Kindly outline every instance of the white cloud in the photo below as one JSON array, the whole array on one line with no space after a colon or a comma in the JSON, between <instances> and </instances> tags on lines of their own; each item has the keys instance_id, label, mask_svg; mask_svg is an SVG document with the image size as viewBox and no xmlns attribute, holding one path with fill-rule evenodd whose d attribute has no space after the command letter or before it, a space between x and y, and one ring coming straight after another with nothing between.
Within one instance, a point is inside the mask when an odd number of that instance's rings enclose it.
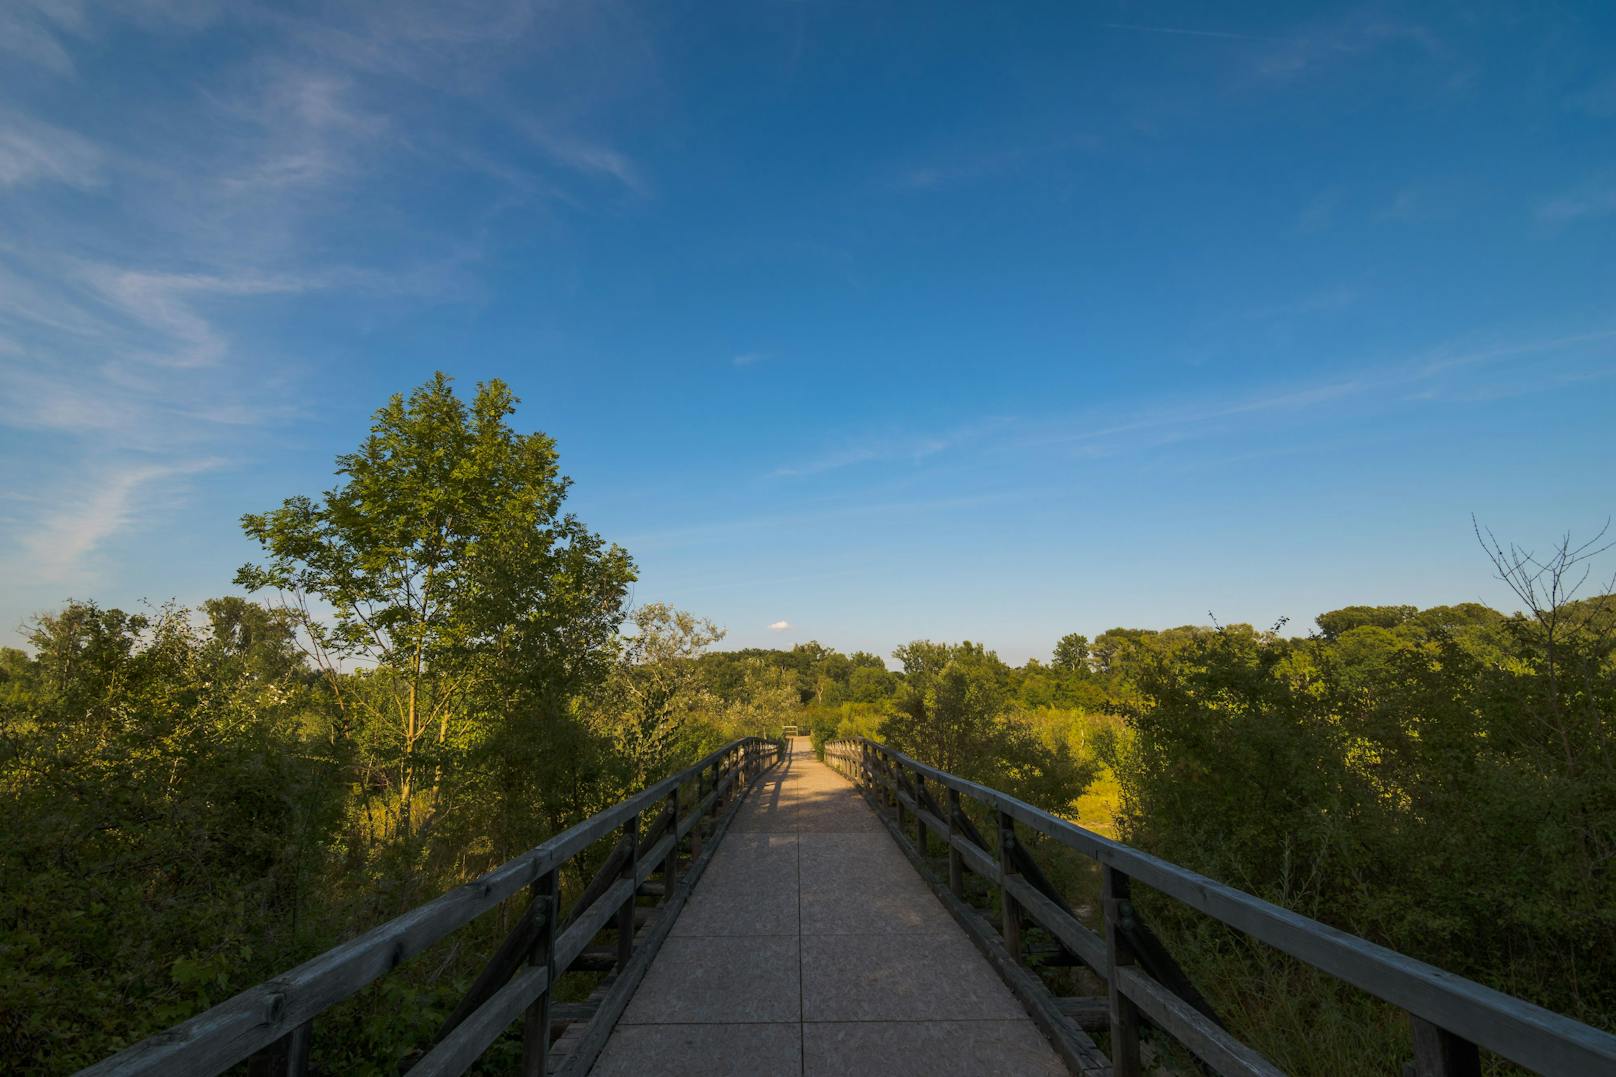
<instances>
[{"instance_id":1,"label":"white cloud","mask_svg":"<svg viewBox=\"0 0 1616 1077\"><path fill-rule=\"evenodd\" d=\"M103 156L92 143L71 131L14 114L0 113L0 187L17 187L40 182L58 182L81 188L93 187L98 181Z\"/></svg>"},{"instance_id":2,"label":"white cloud","mask_svg":"<svg viewBox=\"0 0 1616 1077\"><path fill-rule=\"evenodd\" d=\"M753 365L761 361L766 357L764 353L753 351L739 354L733 357L732 364L737 367L745 367Z\"/></svg>"},{"instance_id":3,"label":"white cloud","mask_svg":"<svg viewBox=\"0 0 1616 1077\"><path fill-rule=\"evenodd\" d=\"M783 619L770 624L768 627L771 631L778 633L784 632L789 630L793 627L789 621Z\"/></svg>"},{"instance_id":4,"label":"white cloud","mask_svg":"<svg viewBox=\"0 0 1616 1077\"><path fill-rule=\"evenodd\" d=\"M163 273L104 267L96 267L87 273L94 287L121 312L158 334L158 343L145 357L160 365L183 368L213 365L226 355L229 343L223 333L196 309L196 300L207 297L245 297L295 293L307 290L313 282L295 277L246 274L235 276Z\"/></svg>"},{"instance_id":5,"label":"white cloud","mask_svg":"<svg viewBox=\"0 0 1616 1077\"><path fill-rule=\"evenodd\" d=\"M14 570L25 566L28 580L72 587L89 585L94 580L93 556L114 536L139 521L141 507L151 500L151 486L215 468L220 462L211 458L162 464L146 463L123 464L107 468L75 490L65 491L67 496L52 498L52 507L28 523Z\"/></svg>"},{"instance_id":6,"label":"white cloud","mask_svg":"<svg viewBox=\"0 0 1616 1077\"><path fill-rule=\"evenodd\" d=\"M1563 225L1583 218L1601 216L1616 212L1616 187L1588 188L1578 192L1568 193L1546 200L1536 207L1535 214L1539 221L1552 225Z\"/></svg>"}]
</instances>

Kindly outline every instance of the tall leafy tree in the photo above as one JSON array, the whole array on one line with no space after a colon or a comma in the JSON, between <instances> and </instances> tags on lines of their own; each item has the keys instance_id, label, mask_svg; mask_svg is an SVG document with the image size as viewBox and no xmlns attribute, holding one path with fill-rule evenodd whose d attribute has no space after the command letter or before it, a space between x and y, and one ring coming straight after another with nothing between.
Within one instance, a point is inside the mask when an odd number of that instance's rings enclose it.
<instances>
[{"instance_id":1,"label":"tall leafy tree","mask_svg":"<svg viewBox=\"0 0 1616 1077\"><path fill-rule=\"evenodd\" d=\"M347 717L391 724L396 750L389 766L399 832L409 836L433 812L446 763L469 714L472 689L491 672L525 668L528 676L551 676L560 695L601 669L619 624L634 565L624 550L606 544L562 507L571 481L560 474L554 441L543 433L519 434L508 423L518 401L498 379L480 384L470 405L456 396L449 378L440 372L407 396L397 394L375 414L369 435L356 451L337 458L338 483L319 500L295 496L270 512L243 516L244 531L262 545L268 560L241 568L236 581L250 590L278 589L296 615L313 658L326 675ZM356 682L341 675L344 662L372 668L375 674ZM423 783L429 793L424 813L417 808Z\"/></svg>"}]
</instances>

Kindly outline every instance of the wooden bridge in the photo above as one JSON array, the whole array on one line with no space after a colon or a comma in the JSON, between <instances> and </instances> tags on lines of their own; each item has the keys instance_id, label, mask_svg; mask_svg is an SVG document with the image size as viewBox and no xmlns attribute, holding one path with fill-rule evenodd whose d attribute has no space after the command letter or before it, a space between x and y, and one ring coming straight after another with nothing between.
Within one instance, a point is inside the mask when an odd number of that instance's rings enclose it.
<instances>
[{"instance_id":1,"label":"wooden bridge","mask_svg":"<svg viewBox=\"0 0 1616 1077\"><path fill-rule=\"evenodd\" d=\"M520 1074L601 1074L1139 1074L1161 1058L1141 1046L1141 1028L1178 1047L1201 1071L1249 1075L1281 1072L1226 1029L1131 903L1136 882L1408 1012L1410 1073L1423 1077L1479 1074L1484 1051L1541 1073L1571 1075L1616 1073L1616 1037L1394 953L1077 827L1005 794L936 770L869 740L834 742L819 763L804 738L732 744L475 881L84 1071L95 1074L214 1074L245 1061L253 1074L307 1075L318 1016L484 914L506 916L509 933L435 1038L407 1060L412 1076L500 1071L484 1053L520 1028ZM1103 889L1098 918L1072 908L1040 867L1037 852L1052 842L1097 861ZM1059 998L1035 969L1041 966L1083 967L1096 992ZM563 903L562 869L577 860L593 872Z\"/></svg>"}]
</instances>

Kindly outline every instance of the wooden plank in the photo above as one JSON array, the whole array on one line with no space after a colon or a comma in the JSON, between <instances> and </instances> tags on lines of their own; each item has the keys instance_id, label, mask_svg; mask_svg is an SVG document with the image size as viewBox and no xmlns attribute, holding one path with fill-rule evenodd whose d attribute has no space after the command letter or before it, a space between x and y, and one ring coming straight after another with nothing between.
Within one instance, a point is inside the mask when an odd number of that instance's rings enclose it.
<instances>
[{"instance_id":1,"label":"wooden plank","mask_svg":"<svg viewBox=\"0 0 1616 1077\"><path fill-rule=\"evenodd\" d=\"M1284 1073L1258 1052L1242 1043L1183 999L1136 967L1124 967L1119 970L1121 991L1157 1026L1191 1051L1217 1073L1229 1077L1284 1077Z\"/></svg>"},{"instance_id":2,"label":"wooden plank","mask_svg":"<svg viewBox=\"0 0 1616 1077\"><path fill-rule=\"evenodd\" d=\"M1479 1054L1474 1044L1411 1014L1410 1019L1414 1051L1413 1071L1414 1077L1480 1077L1481 1071Z\"/></svg>"},{"instance_id":3,"label":"wooden plank","mask_svg":"<svg viewBox=\"0 0 1616 1077\"><path fill-rule=\"evenodd\" d=\"M959 855L961 859L973 872L995 883L999 882L1001 877L996 861L987 853L970 841L962 834L956 833L950 839L951 848Z\"/></svg>"},{"instance_id":4,"label":"wooden plank","mask_svg":"<svg viewBox=\"0 0 1616 1077\"><path fill-rule=\"evenodd\" d=\"M1056 997L1054 1001L1057 1009L1064 1016L1074 1021L1079 1027L1088 1032L1097 1031L1107 1031L1109 1027L1109 1005L1108 998L1104 996L1080 996L1076 997Z\"/></svg>"},{"instance_id":5,"label":"wooden plank","mask_svg":"<svg viewBox=\"0 0 1616 1077\"><path fill-rule=\"evenodd\" d=\"M1036 975L1016 963L1005 949L994 928L965 902L955 897L946 885L933 876L928 863L913 849L906 836L886 814L878 813L879 818L916 871L999 974L1057 1053L1071 1070L1086 1077L1112 1077L1109 1062L1091 1038L1072 1020L1062 1014L1052 994ZM965 838L955 835L962 844Z\"/></svg>"},{"instance_id":6,"label":"wooden plank","mask_svg":"<svg viewBox=\"0 0 1616 1077\"><path fill-rule=\"evenodd\" d=\"M581 1034L575 1038L565 1062L559 1067L558 1077L585 1077L603 1049L615 1025L671 929L683 905L695 888L744 801L744 797L735 802L720 819L711 840L700 856L694 858L661 908L661 913L635 954L597 1004L596 1012Z\"/></svg>"},{"instance_id":7,"label":"wooden plank","mask_svg":"<svg viewBox=\"0 0 1616 1077\"><path fill-rule=\"evenodd\" d=\"M523 1053L519 1068L521 1077L547 1077L551 1026L552 992L546 988L529 1006L523 1017ZM559 875L553 872L533 883L534 902L543 902L547 909L539 935L528 955L528 966L545 969L547 985L556 982L561 969L555 962L559 896Z\"/></svg>"},{"instance_id":8,"label":"wooden plank","mask_svg":"<svg viewBox=\"0 0 1616 1077\"><path fill-rule=\"evenodd\" d=\"M1022 913L1009 884L1015 879L1013 868L1016 842L1013 819L1006 813L1000 812L997 817L998 825L998 863L1000 878L1001 933L1006 949L1018 964L1025 964L1022 937Z\"/></svg>"},{"instance_id":9,"label":"wooden plank","mask_svg":"<svg viewBox=\"0 0 1616 1077\"><path fill-rule=\"evenodd\" d=\"M874 754L897 756L930 780L1008 813L1022 823L1260 941L1483 1048L1540 1073L1578 1077L1589 1072L1616 1071L1616 1036L1353 936L1072 824L1004 793L929 767L875 742L866 742Z\"/></svg>"},{"instance_id":10,"label":"wooden plank","mask_svg":"<svg viewBox=\"0 0 1616 1077\"><path fill-rule=\"evenodd\" d=\"M570 968L574 959L580 955L594 938L618 913L624 902L632 899L634 884L632 879L618 879L601 898L581 913L562 933L556 943L556 965L560 968Z\"/></svg>"},{"instance_id":11,"label":"wooden plank","mask_svg":"<svg viewBox=\"0 0 1616 1077\"><path fill-rule=\"evenodd\" d=\"M412 1077L446 1077L463 1073L549 986L549 970L542 966L529 966L519 973L418 1061L409 1071Z\"/></svg>"},{"instance_id":12,"label":"wooden plank","mask_svg":"<svg viewBox=\"0 0 1616 1077\"><path fill-rule=\"evenodd\" d=\"M1139 1018L1137 1006L1121 989L1121 973L1134 962L1133 952L1119 925L1121 905L1128 901L1130 893L1130 880L1125 874L1107 865L1103 870L1102 885L1106 955L1106 977L1108 985L1110 1035L1109 1045L1111 1060L1116 1077L1138 1077L1142 1072L1139 1050Z\"/></svg>"},{"instance_id":13,"label":"wooden plank","mask_svg":"<svg viewBox=\"0 0 1616 1077\"><path fill-rule=\"evenodd\" d=\"M460 1023L481 1006L505 983L512 977L518 967L527 962L531 952L551 914L546 898L534 897L522 911L517 923L473 982L460 1002L440 1027L433 1042L442 1041Z\"/></svg>"},{"instance_id":14,"label":"wooden plank","mask_svg":"<svg viewBox=\"0 0 1616 1077\"><path fill-rule=\"evenodd\" d=\"M1028 915L1089 967L1103 975L1106 967L1105 944L1101 936L1087 927L1024 879L1013 877L1006 881L1006 886Z\"/></svg>"},{"instance_id":15,"label":"wooden plank","mask_svg":"<svg viewBox=\"0 0 1616 1077\"><path fill-rule=\"evenodd\" d=\"M212 1073L230 1067L312 1019L322 1011L343 1000L564 863L701 769L757 738L745 738L716 750L698 763L585 820L484 875L240 994L197 1016L142 1041L82 1071L95 1077L171 1072Z\"/></svg>"}]
</instances>

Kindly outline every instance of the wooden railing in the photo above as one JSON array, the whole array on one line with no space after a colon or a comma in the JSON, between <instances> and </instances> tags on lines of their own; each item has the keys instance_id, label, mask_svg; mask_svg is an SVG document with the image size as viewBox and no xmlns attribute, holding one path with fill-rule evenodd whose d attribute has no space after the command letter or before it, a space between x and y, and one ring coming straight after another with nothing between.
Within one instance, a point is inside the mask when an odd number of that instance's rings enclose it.
<instances>
[{"instance_id":1,"label":"wooden railing","mask_svg":"<svg viewBox=\"0 0 1616 1077\"><path fill-rule=\"evenodd\" d=\"M215 1074L249 1058L253 1072L300 1075L307 1071L316 1017L526 888L530 896L513 929L409 1073L423 1077L462 1073L519 1018L523 1023L523 1077L555 1073L585 1075L729 824L749 784L784 757L785 743L745 737L547 841L496 869L283 974L81 1072L97 1075ZM579 854L616 831L622 835L568 910L562 911L558 872ZM569 971L611 972L588 1004L570 1006L564 1018L552 1001L555 984ZM597 935L615 927L615 948L604 952L588 949ZM551 1038L564 1026L571 1050L553 1060ZM638 908L638 898L648 894L662 898L653 909ZM642 829L642 815L655 808L655 817Z\"/></svg>"},{"instance_id":2,"label":"wooden railing","mask_svg":"<svg viewBox=\"0 0 1616 1077\"><path fill-rule=\"evenodd\" d=\"M884 745L861 738L830 742L824 758L863 789L901 846L1076 1072L1133 1077L1141 1072L1138 1035L1142 1019L1158 1027L1218 1074L1275 1075L1282 1071L1229 1033L1134 908L1129 888L1136 881L1408 1013L1414 1061L1408 1069L1419 1077L1455 1077L1480 1074L1480 1048L1544 1075L1616 1074L1616 1036L1376 945L1074 825L1002 792L930 767ZM1098 862L1101 873L1102 933L1083 925L1017 836L1018 824ZM1029 920L1048 932L1068 955L1094 971L1108 986L1104 999L1057 999L1025 964L1022 932ZM1001 921L996 930L965 900L965 871L970 870L998 889ZM932 875L927 850L933 835L947 848L947 884ZM991 845L964 809L966 797L996 821ZM1109 1059L1083 1029L1108 1031Z\"/></svg>"}]
</instances>

